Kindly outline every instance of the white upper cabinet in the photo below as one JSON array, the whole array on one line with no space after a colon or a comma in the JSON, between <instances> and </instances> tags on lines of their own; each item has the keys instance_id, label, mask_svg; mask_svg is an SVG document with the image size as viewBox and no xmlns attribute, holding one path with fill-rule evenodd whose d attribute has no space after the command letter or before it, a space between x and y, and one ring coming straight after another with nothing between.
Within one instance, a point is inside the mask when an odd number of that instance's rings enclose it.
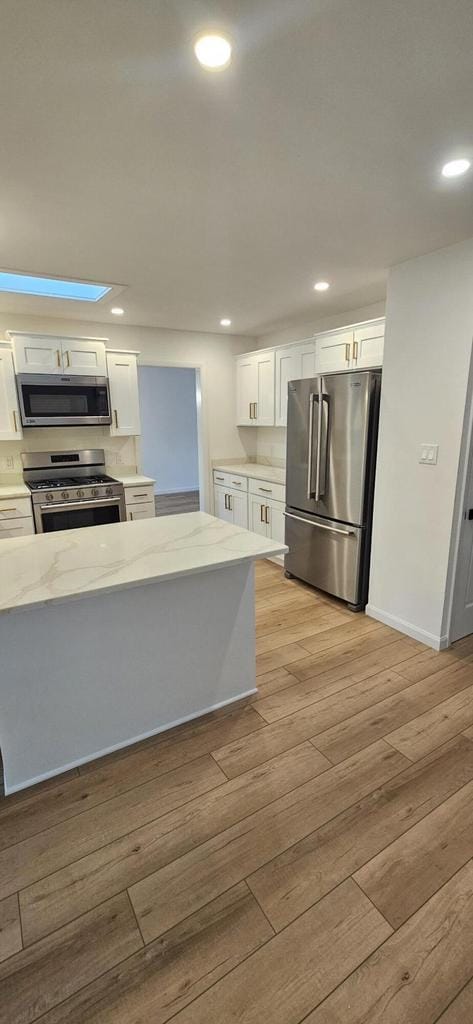
<instances>
[{"instance_id":1,"label":"white upper cabinet","mask_svg":"<svg viewBox=\"0 0 473 1024\"><path fill-rule=\"evenodd\" d=\"M254 426L274 425L275 389L275 357L274 350L249 353L251 354L237 358L237 424Z\"/></svg>"},{"instance_id":2,"label":"white upper cabinet","mask_svg":"<svg viewBox=\"0 0 473 1024\"><path fill-rule=\"evenodd\" d=\"M344 330L318 335L316 341L316 373L333 372L350 369L352 365L352 355L354 335L353 329L346 329Z\"/></svg>"},{"instance_id":3,"label":"white upper cabinet","mask_svg":"<svg viewBox=\"0 0 473 1024\"><path fill-rule=\"evenodd\" d=\"M62 358L64 369L69 375L80 375L107 376L106 352L104 342L90 339L76 339L72 338L62 340Z\"/></svg>"},{"instance_id":4,"label":"white upper cabinet","mask_svg":"<svg viewBox=\"0 0 473 1024\"><path fill-rule=\"evenodd\" d=\"M141 431L140 421L137 367L137 357L135 353L107 350L107 362L110 392L112 422L111 427L111 436L139 435Z\"/></svg>"},{"instance_id":5,"label":"white upper cabinet","mask_svg":"<svg viewBox=\"0 0 473 1024\"><path fill-rule=\"evenodd\" d=\"M16 387L14 366L12 352L10 346L0 344L0 441L18 440L23 438Z\"/></svg>"},{"instance_id":6,"label":"white upper cabinet","mask_svg":"<svg viewBox=\"0 0 473 1024\"><path fill-rule=\"evenodd\" d=\"M275 350L275 426L286 426L287 417L288 384L290 380L298 380L315 376L315 339L309 341Z\"/></svg>"},{"instance_id":7,"label":"white upper cabinet","mask_svg":"<svg viewBox=\"0 0 473 1024\"><path fill-rule=\"evenodd\" d=\"M16 373L39 373L59 375L79 375L106 376L106 354L104 341L96 339L61 338L52 336L17 334L11 333Z\"/></svg>"},{"instance_id":8,"label":"white upper cabinet","mask_svg":"<svg viewBox=\"0 0 473 1024\"><path fill-rule=\"evenodd\" d=\"M383 318L363 325L319 335L316 339L316 373L333 372L344 370L362 369L382 366L383 362L384 338L385 322Z\"/></svg>"},{"instance_id":9,"label":"white upper cabinet","mask_svg":"<svg viewBox=\"0 0 473 1024\"><path fill-rule=\"evenodd\" d=\"M354 359L353 361L354 367L360 368L377 367L382 366L383 362L384 346L385 320L380 320L354 329Z\"/></svg>"}]
</instances>

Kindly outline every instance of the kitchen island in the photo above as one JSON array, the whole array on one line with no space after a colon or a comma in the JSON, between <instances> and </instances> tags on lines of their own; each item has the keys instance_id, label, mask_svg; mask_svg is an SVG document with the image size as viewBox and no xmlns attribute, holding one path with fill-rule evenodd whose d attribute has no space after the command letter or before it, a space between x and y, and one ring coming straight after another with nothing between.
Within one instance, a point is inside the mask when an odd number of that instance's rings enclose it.
<instances>
[{"instance_id":1,"label":"kitchen island","mask_svg":"<svg viewBox=\"0 0 473 1024\"><path fill-rule=\"evenodd\" d=\"M10 793L220 707L255 692L254 561L283 553L283 545L198 512L181 515L5 540L0 547L0 739L6 793Z\"/></svg>"}]
</instances>

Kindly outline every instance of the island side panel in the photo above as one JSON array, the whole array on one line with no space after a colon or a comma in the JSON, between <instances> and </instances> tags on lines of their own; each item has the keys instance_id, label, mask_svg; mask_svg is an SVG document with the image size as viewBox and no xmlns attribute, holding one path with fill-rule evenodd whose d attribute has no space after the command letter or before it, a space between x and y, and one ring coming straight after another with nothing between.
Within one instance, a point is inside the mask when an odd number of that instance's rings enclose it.
<instances>
[{"instance_id":1,"label":"island side panel","mask_svg":"<svg viewBox=\"0 0 473 1024\"><path fill-rule=\"evenodd\" d=\"M6 793L10 793L74 766L255 692L254 564L246 563L98 596L0 615L0 746L3 758Z\"/></svg>"}]
</instances>

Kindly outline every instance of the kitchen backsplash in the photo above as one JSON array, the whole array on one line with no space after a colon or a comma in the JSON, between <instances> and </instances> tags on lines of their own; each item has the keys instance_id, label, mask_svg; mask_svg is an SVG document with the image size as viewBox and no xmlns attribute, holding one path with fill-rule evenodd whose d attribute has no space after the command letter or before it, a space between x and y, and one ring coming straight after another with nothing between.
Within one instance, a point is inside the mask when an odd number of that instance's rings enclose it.
<instances>
[{"instance_id":1,"label":"kitchen backsplash","mask_svg":"<svg viewBox=\"0 0 473 1024\"><path fill-rule=\"evenodd\" d=\"M279 467L284 467L286 463L286 427L259 427L255 429L257 434L256 443L256 461L261 464L272 465Z\"/></svg>"},{"instance_id":2,"label":"kitchen backsplash","mask_svg":"<svg viewBox=\"0 0 473 1024\"><path fill-rule=\"evenodd\" d=\"M110 467L117 466L128 469L135 469L139 464L139 438L132 437L111 437L107 427L84 427L80 428L32 428L24 433L23 439L12 442L0 442L0 477L7 477L12 474L17 476L22 473L21 453L37 451L61 451L97 448L104 449L106 465Z\"/></svg>"}]
</instances>

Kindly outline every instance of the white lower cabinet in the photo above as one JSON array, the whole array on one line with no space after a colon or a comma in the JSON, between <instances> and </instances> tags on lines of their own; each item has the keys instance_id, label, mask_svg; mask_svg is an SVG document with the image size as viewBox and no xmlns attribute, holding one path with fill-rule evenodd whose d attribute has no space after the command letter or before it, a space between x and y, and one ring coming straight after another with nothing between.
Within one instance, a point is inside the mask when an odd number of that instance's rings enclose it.
<instances>
[{"instance_id":1,"label":"white lower cabinet","mask_svg":"<svg viewBox=\"0 0 473 1024\"><path fill-rule=\"evenodd\" d=\"M248 498L247 493L235 490L224 486L217 483L214 487L214 509L216 517L248 530Z\"/></svg>"},{"instance_id":2,"label":"white lower cabinet","mask_svg":"<svg viewBox=\"0 0 473 1024\"><path fill-rule=\"evenodd\" d=\"M125 486L125 499L126 517L127 521L135 521L150 518L154 518L156 514L154 495L154 487L152 484L140 486L138 485Z\"/></svg>"},{"instance_id":3,"label":"white lower cabinet","mask_svg":"<svg viewBox=\"0 0 473 1024\"><path fill-rule=\"evenodd\" d=\"M30 535L35 533L32 511L32 503L30 497L6 498L0 501L0 540Z\"/></svg>"}]
</instances>

